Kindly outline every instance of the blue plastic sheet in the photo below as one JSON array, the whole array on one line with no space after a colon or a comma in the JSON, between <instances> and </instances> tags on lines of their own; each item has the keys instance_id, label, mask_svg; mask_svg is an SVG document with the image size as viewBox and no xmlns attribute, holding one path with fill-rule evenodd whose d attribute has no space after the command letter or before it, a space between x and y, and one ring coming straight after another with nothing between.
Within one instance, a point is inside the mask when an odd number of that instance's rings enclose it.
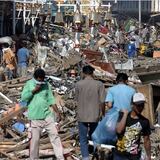
<instances>
[{"instance_id":1,"label":"blue plastic sheet","mask_svg":"<svg viewBox=\"0 0 160 160\"><path fill-rule=\"evenodd\" d=\"M128 44L127 52L128 54L129 59L130 58L134 57L136 52L136 48L134 43L130 43L132 44Z\"/></svg>"},{"instance_id":2,"label":"blue plastic sheet","mask_svg":"<svg viewBox=\"0 0 160 160\"><path fill-rule=\"evenodd\" d=\"M113 145L116 141L117 138L116 133L116 126L119 115L119 112L117 108L115 107L113 108L112 108L106 113L104 118L100 121L97 127L93 133L92 135L92 139L95 144L111 144Z\"/></svg>"},{"instance_id":3,"label":"blue plastic sheet","mask_svg":"<svg viewBox=\"0 0 160 160\"><path fill-rule=\"evenodd\" d=\"M20 132L23 133L25 130L25 125L24 124L20 122L17 122L13 125L11 126Z\"/></svg>"}]
</instances>

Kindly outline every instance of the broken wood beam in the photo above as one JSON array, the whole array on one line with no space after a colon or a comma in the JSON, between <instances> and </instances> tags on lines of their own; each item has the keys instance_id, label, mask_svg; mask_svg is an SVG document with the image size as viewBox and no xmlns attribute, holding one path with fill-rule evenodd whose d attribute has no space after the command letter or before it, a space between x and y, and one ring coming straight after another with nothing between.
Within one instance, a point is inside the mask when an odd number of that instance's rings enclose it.
<instances>
[{"instance_id":1,"label":"broken wood beam","mask_svg":"<svg viewBox=\"0 0 160 160\"><path fill-rule=\"evenodd\" d=\"M0 150L0 154L6 157L10 160L18 160L18 159L9 155L3 151Z\"/></svg>"}]
</instances>

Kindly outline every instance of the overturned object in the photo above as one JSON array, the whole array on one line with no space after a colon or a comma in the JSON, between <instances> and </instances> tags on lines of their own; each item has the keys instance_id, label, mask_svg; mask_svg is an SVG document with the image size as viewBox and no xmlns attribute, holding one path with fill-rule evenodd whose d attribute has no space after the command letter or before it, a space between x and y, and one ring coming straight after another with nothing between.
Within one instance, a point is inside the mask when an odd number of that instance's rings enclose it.
<instances>
[{"instance_id":1,"label":"overturned object","mask_svg":"<svg viewBox=\"0 0 160 160\"><path fill-rule=\"evenodd\" d=\"M118 70L133 70L133 59L129 59L127 62L123 63L121 63L115 64L115 69Z\"/></svg>"}]
</instances>

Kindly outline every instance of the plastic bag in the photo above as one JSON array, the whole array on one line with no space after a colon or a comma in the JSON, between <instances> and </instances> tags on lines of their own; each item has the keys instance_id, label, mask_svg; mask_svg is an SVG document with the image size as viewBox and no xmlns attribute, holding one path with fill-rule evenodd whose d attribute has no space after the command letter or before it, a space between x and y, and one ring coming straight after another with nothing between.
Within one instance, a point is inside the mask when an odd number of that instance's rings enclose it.
<instances>
[{"instance_id":1,"label":"plastic bag","mask_svg":"<svg viewBox=\"0 0 160 160\"><path fill-rule=\"evenodd\" d=\"M118 109L114 107L115 108L112 108L106 113L104 118L100 121L97 127L93 133L92 135L92 139L94 143L99 144L111 144L111 145L115 144L117 138L116 133L116 126L119 115L119 113Z\"/></svg>"},{"instance_id":2,"label":"plastic bag","mask_svg":"<svg viewBox=\"0 0 160 160\"><path fill-rule=\"evenodd\" d=\"M141 151L141 155L140 160L147 160L147 155L144 149Z\"/></svg>"}]
</instances>

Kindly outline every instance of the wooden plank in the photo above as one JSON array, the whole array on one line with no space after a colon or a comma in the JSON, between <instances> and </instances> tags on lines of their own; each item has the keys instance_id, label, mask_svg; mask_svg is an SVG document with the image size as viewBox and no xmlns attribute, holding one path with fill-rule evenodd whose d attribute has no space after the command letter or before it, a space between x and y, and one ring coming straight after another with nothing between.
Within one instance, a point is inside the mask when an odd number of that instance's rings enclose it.
<instances>
[{"instance_id":1,"label":"wooden plank","mask_svg":"<svg viewBox=\"0 0 160 160\"><path fill-rule=\"evenodd\" d=\"M29 146L29 142L16 146L14 146L11 148L6 149L5 152L7 153L11 152L20 151L25 149Z\"/></svg>"},{"instance_id":2,"label":"wooden plank","mask_svg":"<svg viewBox=\"0 0 160 160\"><path fill-rule=\"evenodd\" d=\"M6 86L9 88L10 88L23 87L24 85L24 83L21 83L17 84L10 84Z\"/></svg>"},{"instance_id":3,"label":"wooden plank","mask_svg":"<svg viewBox=\"0 0 160 160\"><path fill-rule=\"evenodd\" d=\"M155 72L160 70L160 64L156 64L158 65L151 66L145 67L147 66L143 67L135 67L134 70L137 74L143 73L147 72L145 73L150 72L155 71Z\"/></svg>"},{"instance_id":4,"label":"wooden plank","mask_svg":"<svg viewBox=\"0 0 160 160\"><path fill-rule=\"evenodd\" d=\"M28 145L31 143L27 142L23 144L16 145L11 148L6 149L6 153L16 151L20 151L25 149L30 146ZM42 145L49 143L50 142L49 137L45 137L47 138L40 139L40 144L44 144ZM23 141L23 140L22 139L22 141Z\"/></svg>"},{"instance_id":5,"label":"wooden plank","mask_svg":"<svg viewBox=\"0 0 160 160\"><path fill-rule=\"evenodd\" d=\"M145 95L147 103L146 101L145 106L143 113L142 113L145 117L149 119L151 125L153 126L155 122L154 108L153 101L153 92L152 85L148 84L150 85L145 85L137 86L137 90Z\"/></svg>"},{"instance_id":6,"label":"wooden plank","mask_svg":"<svg viewBox=\"0 0 160 160\"><path fill-rule=\"evenodd\" d=\"M113 63L109 63L97 61L92 63L94 64L94 65L99 67L105 71L106 71L112 74L116 74L115 71L114 64Z\"/></svg>"},{"instance_id":7,"label":"wooden plank","mask_svg":"<svg viewBox=\"0 0 160 160\"><path fill-rule=\"evenodd\" d=\"M63 141L62 144L64 148L71 148L72 147L71 144L75 143L75 140L70 140L68 141ZM43 150L46 149L53 149L53 147L50 142L48 143L44 144L46 145L42 144L41 144L39 149Z\"/></svg>"},{"instance_id":8,"label":"wooden plank","mask_svg":"<svg viewBox=\"0 0 160 160\"><path fill-rule=\"evenodd\" d=\"M22 77L11 80L3 81L5 82L0 82L0 87L2 84L2 86L10 84L21 83L19 82L23 83L21 82L25 82L30 79L31 79L31 76L26 76L28 77Z\"/></svg>"},{"instance_id":9,"label":"wooden plank","mask_svg":"<svg viewBox=\"0 0 160 160\"><path fill-rule=\"evenodd\" d=\"M0 145L0 150L1 150L5 151L6 149L11 148L14 146L12 145Z\"/></svg>"},{"instance_id":10,"label":"wooden plank","mask_svg":"<svg viewBox=\"0 0 160 160\"><path fill-rule=\"evenodd\" d=\"M84 49L82 49L82 54L86 56L86 59L91 60L96 59L96 61L98 61L102 59L103 54L100 52L92 50Z\"/></svg>"},{"instance_id":11,"label":"wooden plank","mask_svg":"<svg viewBox=\"0 0 160 160\"><path fill-rule=\"evenodd\" d=\"M17 158L9 156L8 154L3 151L0 151L0 154L6 157L10 160L19 160Z\"/></svg>"},{"instance_id":12,"label":"wooden plank","mask_svg":"<svg viewBox=\"0 0 160 160\"><path fill-rule=\"evenodd\" d=\"M6 131L14 138L18 138L20 137L13 132L13 131L7 128L6 127Z\"/></svg>"},{"instance_id":13,"label":"wooden plank","mask_svg":"<svg viewBox=\"0 0 160 160\"><path fill-rule=\"evenodd\" d=\"M0 145L14 145L18 142L8 141L2 141L4 142L0 142Z\"/></svg>"},{"instance_id":14,"label":"wooden plank","mask_svg":"<svg viewBox=\"0 0 160 160\"><path fill-rule=\"evenodd\" d=\"M148 72L145 72L136 74L138 75L140 80L144 83L154 82L155 81L160 80L160 71L152 71Z\"/></svg>"},{"instance_id":15,"label":"wooden plank","mask_svg":"<svg viewBox=\"0 0 160 160\"><path fill-rule=\"evenodd\" d=\"M156 111L158 114L158 124L160 124L160 101L158 105L158 106L156 110Z\"/></svg>"}]
</instances>

